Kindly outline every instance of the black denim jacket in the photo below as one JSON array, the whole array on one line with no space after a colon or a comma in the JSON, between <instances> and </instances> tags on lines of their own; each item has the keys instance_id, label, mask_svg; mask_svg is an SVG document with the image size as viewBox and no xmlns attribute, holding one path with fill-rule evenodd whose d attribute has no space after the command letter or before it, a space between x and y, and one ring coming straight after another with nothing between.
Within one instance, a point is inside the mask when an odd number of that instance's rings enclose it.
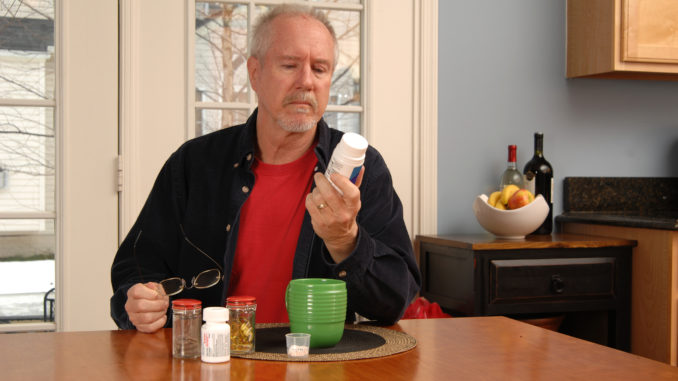
<instances>
[{"instance_id":1,"label":"black denim jacket","mask_svg":"<svg viewBox=\"0 0 678 381\"><path fill-rule=\"evenodd\" d=\"M189 281L200 272L216 266L193 247L191 242L223 266L225 275L223 282L211 288L201 290L189 289L172 298L194 298L203 301L203 307L224 305L238 234L239 212L255 183L252 168L256 138L256 109L246 123L211 133L188 141L172 154L161 170L138 218L119 248L112 265L111 276L114 294L111 300L111 315L119 328L134 329L124 308L127 290L135 283L161 280L177 276ZM357 247L349 257L340 263L334 263L321 240L313 231L309 214L305 213L293 263L292 278L318 277L346 280L348 298L347 319L352 322L355 314L389 325L398 321L421 286L420 274L414 258L412 245L403 220L402 205L393 187L390 173L381 155L371 145L366 153L364 178L361 187L361 209L356 217L359 228ZM317 126L318 143L315 150L318 161L317 171L324 172L332 151L344 133L328 127L322 119ZM169 317L166 326L172 326Z\"/></svg>"}]
</instances>

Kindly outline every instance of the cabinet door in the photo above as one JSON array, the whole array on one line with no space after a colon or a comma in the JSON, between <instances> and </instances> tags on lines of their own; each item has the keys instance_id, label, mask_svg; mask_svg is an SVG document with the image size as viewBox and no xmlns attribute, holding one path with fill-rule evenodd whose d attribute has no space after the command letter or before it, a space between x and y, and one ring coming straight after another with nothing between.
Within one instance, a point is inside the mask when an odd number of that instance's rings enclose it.
<instances>
[{"instance_id":1,"label":"cabinet door","mask_svg":"<svg viewBox=\"0 0 678 381\"><path fill-rule=\"evenodd\" d=\"M678 63L678 0L625 0L622 3L622 44L621 55L622 61L631 62L662 63Z\"/></svg>"}]
</instances>

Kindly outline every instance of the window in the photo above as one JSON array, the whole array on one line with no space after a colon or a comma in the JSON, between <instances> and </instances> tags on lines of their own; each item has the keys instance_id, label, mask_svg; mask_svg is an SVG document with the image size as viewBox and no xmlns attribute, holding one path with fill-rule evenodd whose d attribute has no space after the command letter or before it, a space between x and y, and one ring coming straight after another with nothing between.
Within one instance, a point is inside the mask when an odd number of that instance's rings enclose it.
<instances>
[{"instance_id":1,"label":"window","mask_svg":"<svg viewBox=\"0 0 678 381\"><path fill-rule=\"evenodd\" d=\"M246 63L248 55L248 43L250 30L259 15L270 8L266 1L195 1L194 31L192 65L194 92L194 128L188 136L197 136L244 122L256 106L256 95L249 85ZM335 29L340 50L330 92L330 100L324 117L330 126L345 131L364 132L363 103L363 61L362 56L363 36L362 27L364 15L361 0L335 0L331 1L306 1L312 5L324 11Z\"/></svg>"},{"instance_id":2,"label":"window","mask_svg":"<svg viewBox=\"0 0 678 381\"><path fill-rule=\"evenodd\" d=\"M54 0L0 0L0 323L12 323L32 321L53 321L55 274L54 258L55 254L56 187L55 176L56 149L55 138L55 113L57 101L55 97L55 84Z\"/></svg>"}]
</instances>

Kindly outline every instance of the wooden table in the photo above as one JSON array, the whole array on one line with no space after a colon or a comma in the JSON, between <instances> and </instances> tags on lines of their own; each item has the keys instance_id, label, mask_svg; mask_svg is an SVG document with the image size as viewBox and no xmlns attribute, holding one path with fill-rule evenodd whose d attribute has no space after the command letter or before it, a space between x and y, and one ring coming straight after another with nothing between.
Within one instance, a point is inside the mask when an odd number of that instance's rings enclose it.
<instances>
[{"instance_id":1,"label":"wooden table","mask_svg":"<svg viewBox=\"0 0 678 381\"><path fill-rule=\"evenodd\" d=\"M0 334L0 377L4 380L205 380L302 380L309 379L332 380L432 380L446 378L464 380L592 380L600 379L627 380L678 380L678 368L607 347L530 325L503 316L442 319L404 320L391 328L406 332L417 339L417 347L407 352L377 359L306 363L232 359L229 363L207 364L197 360L178 360L171 357L171 330L165 329L153 334L145 334L134 331L116 331Z\"/></svg>"}]
</instances>

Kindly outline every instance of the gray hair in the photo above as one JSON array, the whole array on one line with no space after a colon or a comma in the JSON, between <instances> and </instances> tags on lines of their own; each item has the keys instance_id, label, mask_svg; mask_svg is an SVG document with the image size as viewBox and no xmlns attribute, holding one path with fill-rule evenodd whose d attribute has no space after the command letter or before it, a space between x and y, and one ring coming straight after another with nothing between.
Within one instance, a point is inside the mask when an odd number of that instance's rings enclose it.
<instances>
[{"instance_id":1,"label":"gray hair","mask_svg":"<svg viewBox=\"0 0 678 381\"><path fill-rule=\"evenodd\" d=\"M334 65L336 68L339 51L335 32L325 13L311 6L300 4L281 4L274 7L258 18L253 28L252 37L250 47L250 56L262 60L270 47L272 38L271 31L271 24L273 20L279 16L295 16L306 15L322 23L326 28L330 34L334 43Z\"/></svg>"}]
</instances>

